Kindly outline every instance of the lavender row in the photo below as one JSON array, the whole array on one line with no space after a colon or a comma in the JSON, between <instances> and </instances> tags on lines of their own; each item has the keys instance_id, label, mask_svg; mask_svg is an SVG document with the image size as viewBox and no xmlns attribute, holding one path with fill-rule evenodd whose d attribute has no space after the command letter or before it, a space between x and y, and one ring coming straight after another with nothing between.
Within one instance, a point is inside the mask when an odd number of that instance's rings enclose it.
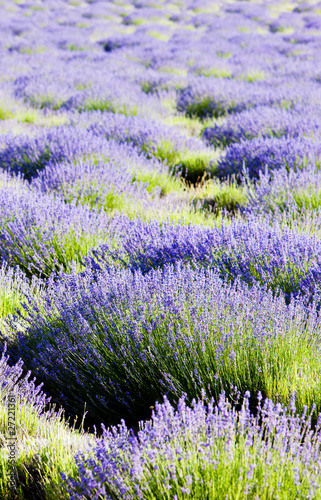
<instances>
[{"instance_id":1,"label":"lavender row","mask_svg":"<svg viewBox=\"0 0 321 500\"><path fill-rule=\"evenodd\" d=\"M0 252L1 260L12 266L17 266L30 276L34 275L48 277L53 273L63 269L67 270L73 261L80 263L81 259L95 246L109 238L112 234L112 228L113 222L103 213L81 206L77 206L76 202L68 204L64 203L61 197L48 194L43 194L31 189L23 180L14 180L3 174L0 189Z\"/></svg>"},{"instance_id":2,"label":"lavender row","mask_svg":"<svg viewBox=\"0 0 321 500\"><path fill-rule=\"evenodd\" d=\"M217 499L227 496L234 499L239 495L245 498L250 495L277 497L287 492L283 498L320 498L320 413L316 428L311 427L311 415L304 410L302 414L296 413L294 399L288 408L267 399L262 403L262 394L258 394L256 415L252 414L249 407L250 392L246 391L241 410L229 401L223 392L217 400L194 400L191 407L187 405L185 397L180 398L177 406L172 406L165 395L162 404L156 403L151 420L140 423L140 429L136 437L123 422L111 430L104 428L103 437L85 453L78 453L76 457L78 473L75 479L62 474L63 484L71 500L79 500L85 498L97 499L168 498L178 499L199 498Z\"/></svg>"},{"instance_id":3,"label":"lavender row","mask_svg":"<svg viewBox=\"0 0 321 500\"><path fill-rule=\"evenodd\" d=\"M264 220L260 222L255 220L257 212L253 209L255 216L250 218L248 222L234 222L228 226L209 228L168 223L133 221L128 223L125 219L116 246L112 244L105 244L96 249L84 260L84 264L95 272L115 266L120 266L134 271L141 270L144 274L152 269L162 268L167 264L192 262L210 269L216 269L223 279L232 280L240 279L250 285L257 283L266 286L275 292L282 291L287 299L306 293L310 297L319 290L320 282L319 276L320 254L321 248L319 238L296 232L280 226L269 227Z\"/></svg>"},{"instance_id":4,"label":"lavender row","mask_svg":"<svg viewBox=\"0 0 321 500\"><path fill-rule=\"evenodd\" d=\"M45 297L30 297L22 317L7 320L4 339L8 341L11 355L23 358L27 367L45 382L47 390L72 413L80 413L86 400L90 421L117 422L119 418L126 417L131 423L148 416L149 407L164 394L176 401L186 391L189 399L199 396L203 387L209 395L218 395L223 389L231 393L231 384L237 385L242 394L247 390L256 393L259 389L265 397L273 397L276 391L285 404L296 391L299 408L313 401L320 410L320 364L318 342L320 328L317 307L299 298L286 306L283 296L275 297L258 285L250 288L238 281L233 285L224 283L215 270L178 263L145 274L117 268L102 272L94 280L91 272L68 275L49 288Z\"/></svg>"}]
</instances>

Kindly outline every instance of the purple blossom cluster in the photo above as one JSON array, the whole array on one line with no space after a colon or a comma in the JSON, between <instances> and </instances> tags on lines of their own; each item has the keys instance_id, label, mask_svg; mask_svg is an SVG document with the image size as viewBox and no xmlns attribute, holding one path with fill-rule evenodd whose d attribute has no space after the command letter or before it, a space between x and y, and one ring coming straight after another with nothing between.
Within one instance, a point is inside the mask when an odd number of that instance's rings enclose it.
<instances>
[{"instance_id":1,"label":"purple blossom cluster","mask_svg":"<svg viewBox=\"0 0 321 500\"><path fill-rule=\"evenodd\" d=\"M164 222L161 227L157 222L124 221L125 226L116 245L105 244L97 248L84 261L85 265L95 273L117 266L128 268L134 271L139 270L145 273L153 269L162 268L166 265L178 262L185 263L190 262L194 264L217 270L223 279L235 280L240 279L250 285L257 282L270 288L275 291L280 290L284 293L287 300L296 295L305 293L314 294L319 288L320 242L318 238L304 234L299 234L281 226L268 227L265 222L256 222L254 217L246 223L235 222L226 227L209 229L195 226L178 225Z\"/></svg>"},{"instance_id":2,"label":"purple blossom cluster","mask_svg":"<svg viewBox=\"0 0 321 500\"><path fill-rule=\"evenodd\" d=\"M232 79L222 78L194 77L189 85L181 91L178 101L178 110L186 113L191 116L196 115L200 117L212 116L216 118L229 114L238 113L258 105L273 106L280 105L288 98L285 90L275 89L271 85L264 86L260 84L255 84L247 82L240 82Z\"/></svg>"},{"instance_id":3,"label":"purple blossom cluster","mask_svg":"<svg viewBox=\"0 0 321 500\"><path fill-rule=\"evenodd\" d=\"M1 400L2 404L5 402L8 395L13 394L19 398L20 405L27 405L35 411L39 416L45 414L48 419L53 415L53 411L48 411L48 405L51 399L42 391L43 383L36 385L36 378L30 379L31 373L30 371L25 373L23 360L19 359L15 364L10 363L10 359L7 354L7 348L5 344L0 359L0 386Z\"/></svg>"},{"instance_id":4,"label":"purple blossom cluster","mask_svg":"<svg viewBox=\"0 0 321 500\"><path fill-rule=\"evenodd\" d=\"M201 140L195 137L188 137L180 132L177 128L137 116L127 117L120 114L104 113L97 112L85 117L84 122L89 123L88 130L89 132L100 138L112 139L122 144L129 144L134 146L146 154L148 158L156 159L165 163L168 167L170 172L175 174L180 172L188 179L193 181L202 176L204 172L212 170L211 161L214 157L212 153ZM194 165L188 158L194 155L200 158Z\"/></svg>"},{"instance_id":5,"label":"purple blossom cluster","mask_svg":"<svg viewBox=\"0 0 321 500\"><path fill-rule=\"evenodd\" d=\"M65 204L59 196L44 194L32 189L26 184L22 182L10 184L9 178L5 176L0 191L0 250L1 260L12 266L18 266L29 275L36 275L45 277L62 268L66 270L72 261L78 261L94 246L104 241L106 232L110 225L110 219L104 214L73 203Z\"/></svg>"},{"instance_id":6,"label":"purple blossom cluster","mask_svg":"<svg viewBox=\"0 0 321 500\"><path fill-rule=\"evenodd\" d=\"M81 158L96 152L98 153L104 150L105 144L101 141L91 134L84 130L66 126L52 128L39 131L35 130L33 134L15 136L12 134L3 134L0 139L0 168L14 174L20 174L24 177L29 180L38 175L38 173L48 165L64 161L71 161L77 158Z\"/></svg>"},{"instance_id":7,"label":"purple blossom cluster","mask_svg":"<svg viewBox=\"0 0 321 500\"><path fill-rule=\"evenodd\" d=\"M94 154L94 158L89 159L81 156L73 161L50 162L32 181L31 186L43 193L59 193L65 201L73 201L77 204L87 204L96 208L104 207L108 210L113 208L113 202L116 208L120 198L128 200L132 198L134 201L138 197L142 200L146 199L146 190L149 186L148 181L144 183L136 180L140 174L147 179L154 174L164 175L164 165L156 160L154 162L150 161L134 147L117 143L113 141L105 141L101 144L93 139L93 144L98 146ZM155 188L152 194L157 195Z\"/></svg>"},{"instance_id":8,"label":"purple blossom cluster","mask_svg":"<svg viewBox=\"0 0 321 500\"><path fill-rule=\"evenodd\" d=\"M315 138L319 137L320 133L320 123L314 109L310 113L307 107L292 109L275 108L267 106L259 106L236 114L232 115L221 125L215 124L211 127L206 128L203 133L203 138L216 147L226 147L234 143L238 143L242 141L251 140L257 137L267 138L272 137L280 138L284 136L288 138L296 138L304 136L311 136Z\"/></svg>"},{"instance_id":9,"label":"purple blossom cluster","mask_svg":"<svg viewBox=\"0 0 321 500\"><path fill-rule=\"evenodd\" d=\"M188 138L182 134L179 130L155 121L145 119L141 117L126 117L120 114L104 113L92 113L84 118L84 122L89 123L88 131L99 137L103 137L107 139L113 139L121 143L127 143L136 146L147 153L156 155L161 154L158 150L162 144L167 145L174 150L192 150L196 151L204 148L204 144L199 139L193 138Z\"/></svg>"},{"instance_id":10,"label":"purple blossom cluster","mask_svg":"<svg viewBox=\"0 0 321 500\"><path fill-rule=\"evenodd\" d=\"M14 96L36 108L71 111L91 111L98 110L119 113L126 115L136 115L141 107L149 108L152 103L154 108L154 101L135 83L125 80L121 81L118 74L111 71L101 73L101 82L93 79L88 67L87 74L82 71L78 61L75 60L73 72L68 67L71 61L66 61L66 68L62 68L54 75L52 69L48 73L19 77L14 83Z\"/></svg>"},{"instance_id":11,"label":"purple blossom cluster","mask_svg":"<svg viewBox=\"0 0 321 500\"><path fill-rule=\"evenodd\" d=\"M319 141L303 137L283 137L279 138L273 137L266 138L258 137L251 140L244 140L237 144L233 144L228 147L225 154L218 162L217 174L221 177L226 177L230 175L240 175L245 169L251 178L257 178L261 172L267 168L269 170L277 170L286 167L288 171L292 170L301 169L311 163L319 166L321 151Z\"/></svg>"}]
</instances>

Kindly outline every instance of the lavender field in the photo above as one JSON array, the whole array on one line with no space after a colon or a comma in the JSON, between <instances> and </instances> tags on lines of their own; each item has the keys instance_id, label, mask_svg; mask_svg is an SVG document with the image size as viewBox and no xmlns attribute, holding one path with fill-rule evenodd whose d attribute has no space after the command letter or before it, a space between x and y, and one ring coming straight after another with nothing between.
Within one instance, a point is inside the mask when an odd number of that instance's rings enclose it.
<instances>
[{"instance_id":1,"label":"lavender field","mask_svg":"<svg viewBox=\"0 0 321 500\"><path fill-rule=\"evenodd\" d=\"M1 0L0 9L0 500L288 500L321 498L321 2L289 0Z\"/></svg>"}]
</instances>

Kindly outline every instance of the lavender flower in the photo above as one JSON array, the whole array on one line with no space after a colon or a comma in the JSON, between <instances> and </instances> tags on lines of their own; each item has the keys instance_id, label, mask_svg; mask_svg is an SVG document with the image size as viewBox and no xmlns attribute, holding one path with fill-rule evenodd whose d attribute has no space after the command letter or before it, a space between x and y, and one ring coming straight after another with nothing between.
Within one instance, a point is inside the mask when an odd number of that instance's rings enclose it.
<instances>
[{"instance_id":1,"label":"lavender flower","mask_svg":"<svg viewBox=\"0 0 321 500\"><path fill-rule=\"evenodd\" d=\"M62 475L63 484L72 499L93 498L123 498L129 500L134 497L151 499L165 497L169 491L172 498L213 498L218 495L222 498L239 490L259 498L268 492L274 495L286 490L289 494L317 498L317 490L320 486L320 425L313 431L310 416L294 414L287 408L266 399L262 406L259 398L258 415L254 416L249 410L249 395L244 396L242 408L237 410L222 393L216 401L193 400L191 407L187 405L185 396L180 398L177 407L173 407L165 396L162 404L156 403L151 420L140 423L140 429L136 437L126 426L124 421L116 427L106 430L103 426L103 437L85 454L80 452L75 456L79 474L75 480Z\"/></svg>"},{"instance_id":2,"label":"lavender flower","mask_svg":"<svg viewBox=\"0 0 321 500\"><path fill-rule=\"evenodd\" d=\"M266 168L271 171L285 166L288 170L302 168L310 163L315 163L319 164L321 153L319 143L310 139L304 138L292 138L283 137L279 138L258 138L247 141L243 141L239 144L232 145L227 148L226 153L218 162L218 175L221 177L226 177L233 174L240 175L243 170L248 170L248 175L252 178L257 178L260 171L264 171Z\"/></svg>"},{"instance_id":3,"label":"lavender flower","mask_svg":"<svg viewBox=\"0 0 321 500\"><path fill-rule=\"evenodd\" d=\"M236 382L241 390L260 391L267 396L271 394L271 376L285 402L290 396L289 391L296 390L301 402L314 400L319 406L318 392L320 387L319 354L315 342L319 329L319 320L315 305L307 308L304 300L297 300L287 306L282 296L274 297L259 286L248 288L238 282L231 286L221 281L216 271L178 264L145 274L117 268L99 274L94 281L91 273L67 275L49 289L46 297L30 298L27 312L19 322L8 320L6 336L13 354L22 356L28 367L45 380L53 395L64 395L65 406L73 412L81 411L85 399L91 416L111 421L123 414L133 421L145 416L149 406L164 393L176 400L183 390L191 398L199 395L202 387L208 388L209 394L216 394L223 388L230 392L231 380ZM300 351L300 365L305 377L298 377L296 357ZM287 382L288 373L293 373L291 390ZM280 366L275 372L269 368L270 363Z\"/></svg>"}]
</instances>

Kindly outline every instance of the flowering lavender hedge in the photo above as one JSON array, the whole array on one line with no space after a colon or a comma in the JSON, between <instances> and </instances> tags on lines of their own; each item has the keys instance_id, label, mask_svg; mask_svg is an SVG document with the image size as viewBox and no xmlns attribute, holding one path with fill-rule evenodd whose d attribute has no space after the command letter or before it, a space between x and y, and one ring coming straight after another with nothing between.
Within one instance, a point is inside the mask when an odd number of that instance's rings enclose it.
<instances>
[{"instance_id":1,"label":"flowering lavender hedge","mask_svg":"<svg viewBox=\"0 0 321 500\"><path fill-rule=\"evenodd\" d=\"M51 398L49 397L42 391L43 383L36 385L34 377L31 381L30 379L31 373L29 370L27 374L24 373L24 364L22 359L19 359L15 364L9 363L9 357L7 354L7 347L5 345L0 357L0 385L1 403L4 404L8 395L12 393L19 398L20 404L30 405L39 415L45 413L48 408L47 406ZM47 417L50 417L50 413L48 413Z\"/></svg>"},{"instance_id":2,"label":"flowering lavender hedge","mask_svg":"<svg viewBox=\"0 0 321 500\"><path fill-rule=\"evenodd\" d=\"M278 213L283 212L291 216L302 213L308 214L313 212L317 214L321 202L320 195L320 171L310 166L309 168L302 170L288 172L285 167L274 172L272 180L270 174L266 171L260 173L259 180L249 198L248 211L255 214L264 213Z\"/></svg>"},{"instance_id":3,"label":"flowering lavender hedge","mask_svg":"<svg viewBox=\"0 0 321 500\"><path fill-rule=\"evenodd\" d=\"M250 140L256 137L281 137L283 136L296 138L302 136L310 136L315 137L320 135L320 123L314 109L309 110L309 107L303 107L292 110L288 110L281 108L274 108L267 106L258 106L258 107L230 116L222 125L214 124L214 126L206 128L203 133L203 138L211 144L218 147L221 146L225 147L231 144L240 142L244 140Z\"/></svg>"},{"instance_id":4,"label":"flowering lavender hedge","mask_svg":"<svg viewBox=\"0 0 321 500\"><path fill-rule=\"evenodd\" d=\"M184 263L190 262L218 271L223 279L233 281L239 278L250 286L257 282L275 291L281 290L287 299L304 293L313 294L319 290L319 266L321 246L319 240L312 236L296 233L279 225L269 228L264 221L260 222L252 218L246 223L234 222L226 227L207 228L179 225L171 223L144 222L137 220L132 222L124 220L122 234L115 245L107 243L97 248L82 262L95 272L117 266L128 268L133 271L140 270L145 273L153 269L162 268L167 264L179 262Z\"/></svg>"},{"instance_id":5,"label":"flowering lavender hedge","mask_svg":"<svg viewBox=\"0 0 321 500\"><path fill-rule=\"evenodd\" d=\"M204 498L216 499L239 495L244 499L250 495L278 497L286 490L289 498L320 498L320 413L316 429L311 426L311 415L304 410L302 415L295 412L295 401L287 408L268 399L263 402L260 392L257 399L258 406L256 415L252 414L249 408L250 393L246 391L241 409L229 402L223 392L217 400L194 400L191 407L186 404L185 397L180 398L177 407L173 407L165 395L163 404L157 403L150 421L142 422L137 437L127 428L124 421L118 426L108 430L104 428L103 437L85 453L79 453L76 457L78 476L75 480L62 474L63 483L72 500L88 498L94 499L171 498L175 499Z\"/></svg>"},{"instance_id":6,"label":"flowering lavender hedge","mask_svg":"<svg viewBox=\"0 0 321 500\"><path fill-rule=\"evenodd\" d=\"M313 401L321 408L318 338L319 332L319 317L315 306L308 306L302 298L287 306L282 295L275 298L257 285L250 289L238 282L234 286L224 284L215 271L179 264L144 274L116 268L101 273L93 280L91 273L69 275L51 288L46 297L31 298L20 321L8 319L7 338L12 353L24 359L27 366L45 381L51 393L60 398L71 412L80 412L85 400L92 418L117 421L122 415L134 422L136 418L147 416L149 407L164 393L177 400L183 390L190 398L199 396L202 387L211 394L217 394L223 389L229 392L232 381L243 392L261 390L264 395L272 397L276 387L281 401L287 402L294 390L297 394L300 407Z\"/></svg>"},{"instance_id":7,"label":"flowering lavender hedge","mask_svg":"<svg viewBox=\"0 0 321 500\"><path fill-rule=\"evenodd\" d=\"M233 174L240 174L246 169L250 178L257 178L260 172L266 169L271 170L275 170L280 169L285 166L289 170L303 169L309 162L320 166L320 156L321 152L319 142L311 139L301 137L295 138L290 137L272 138L259 138L243 141L239 144L233 144L227 148L225 156L219 160L218 169L218 175L221 177L226 177Z\"/></svg>"},{"instance_id":8,"label":"flowering lavender hedge","mask_svg":"<svg viewBox=\"0 0 321 500\"><path fill-rule=\"evenodd\" d=\"M30 179L37 175L45 166L66 160L70 160L88 155L94 152L98 152L102 150L102 142L97 140L90 134L85 131L63 126L57 128L41 131L30 136L22 135L17 137L10 134L1 137L0 148L0 164L1 168L15 174L22 174L26 179Z\"/></svg>"},{"instance_id":9,"label":"flowering lavender hedge","mask_svg":"<svg viewBox=\"0 0 321 500\"><path fill-rule=\"evenodd\" d=\"M121 143L128 143L137 147L149 156L165 162L173 173L180 172L185 177L194 182L206 172L211 172L216 170L214 165L215 155L208 149L202 141L194 137L187 137L176 128L139 117L126 117L120 114L100 113L92 113L83 120L90 123L87 130L99 137L116 140Z\"/></svg>"},{"instance_id":10,"label":"flowering lavender hedge","mask_svg":"<svg viewBox=\"0 0 321 500\"><path fill-rule=\"evenodd\" d=\"M79 261L94 246L108 239L108 228L110 221L105 215L74 204L64 204L61 198L40 193L30 189L27 184L15 184L9 187L6 182L0 189L0 211L1 215L0 228L0 254L2 260L13 266L17 265L29 275L48 276L62 268L66 270L72 261Z\"/></svg>"}]
</instances>

